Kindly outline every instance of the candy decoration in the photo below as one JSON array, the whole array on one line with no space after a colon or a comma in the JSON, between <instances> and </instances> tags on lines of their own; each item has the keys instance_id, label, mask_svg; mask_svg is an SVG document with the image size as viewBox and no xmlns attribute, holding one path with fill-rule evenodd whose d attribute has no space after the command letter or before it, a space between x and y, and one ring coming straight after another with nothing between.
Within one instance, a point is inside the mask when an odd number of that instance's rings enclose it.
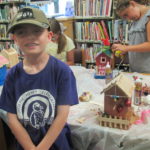
<instances>
[{"instance_id":1,"label":"candy decoration","mask_svg":"<svg viewBox=\"0 0 150 150\"><path fill-rule=\"evenodd\" d=\"M118 113L122 112L123 108L123 106L121 104L117 106L117 111Z\"/></svg>"},{"instance_id":2,"label":"candy decoration","mask_svg":"<svg viewBox=\"0 0 150 150\"><path fill-rule=\"evenodd\" d=\"M131 100L129 99L125 101L125 105L128 107L132 106L131 105Z\"/></svg>"}]
</instances>

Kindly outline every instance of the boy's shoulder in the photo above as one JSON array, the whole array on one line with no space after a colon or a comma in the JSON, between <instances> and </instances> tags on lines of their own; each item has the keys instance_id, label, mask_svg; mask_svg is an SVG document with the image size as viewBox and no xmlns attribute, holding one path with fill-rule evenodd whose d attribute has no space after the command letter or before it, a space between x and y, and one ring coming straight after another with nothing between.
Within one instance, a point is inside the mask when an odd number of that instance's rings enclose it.
<instances>
[{"instance_id":1,"label":"boy's shoulder","mask_svg":"<svg viewBox=\"0 0 150 150\"><path fill-rule=\"evenodd\" d=\"M60 70L69 70L67 71L71 70L69 66L65 63L53 56L50 56L50 61L49 59L51 66L53 66L55 69Z\"/></svg>"},{"instance_id":2,"label":"boy's shoulder","mask_svg":"<svg viewBox=\"0 0 150 150\"><path fill-rule=\"evenodd\" d=\"M16 73L21 71L21 68L22 64L21 66L22 62L19 62L19 63L13 66L12 68L8 69L7 74L8 76L12 75L10 76L14 76Z\"/></svg>"},{"instance_id":3,"label":"boy's shoulder","mask_svg":"<svg viewBox=\"0 0 150 150\"><path fill-rule=\"evenodd\" d=\"M53 75L54 76L58 79L62 79L61 80L68 78L72 78L73 77L73 73L70 67L66 64L60 60L52 56L51 57L50 62L50 66L47 68L51 69L49 70Z\"/></svg>"}]
</instances>

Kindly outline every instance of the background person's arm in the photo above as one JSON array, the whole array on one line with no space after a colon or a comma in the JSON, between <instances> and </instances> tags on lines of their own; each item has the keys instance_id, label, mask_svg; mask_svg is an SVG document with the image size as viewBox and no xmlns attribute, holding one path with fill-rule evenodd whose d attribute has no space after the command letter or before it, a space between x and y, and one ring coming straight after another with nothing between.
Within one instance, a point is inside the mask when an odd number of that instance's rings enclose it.
<instances>
[{"instance_id":1,"label":"background person's arm","mask_svg":"<svg viewBox=\"0 0 150 150\"><path fill-rule=\"evenodd\" d=\"M120 50L124 52L150 52L150 21L149 21L146 26L146 31L147 41L139 44L133 45L127 45L117 44L113 44L111 48L112 48L113 51Z\"/></svg>"},{"instance_id":2,"label":"background person's arm","mask_svg":"<svg viewBox=\"0 0 150 150\"><path fill-rule=\"evenodd\" d=\"M67 52L67 64L70 65L74 65L74 50L76 49L73 49Z\"/></svg>"},{"instance_id":3,"label":"background person's arm","mask_svg":"<svg viewBox=\"0 0 150 150\"><path fill-rule=\"evenodd\" d=\"M75 46L73 40L69 37L65 35L67 42L66 40L65 50L63 51L66 51L66 61L68 62L65 62L69 65L74 65L74 56Z\"/></svg>"}]
</instances>

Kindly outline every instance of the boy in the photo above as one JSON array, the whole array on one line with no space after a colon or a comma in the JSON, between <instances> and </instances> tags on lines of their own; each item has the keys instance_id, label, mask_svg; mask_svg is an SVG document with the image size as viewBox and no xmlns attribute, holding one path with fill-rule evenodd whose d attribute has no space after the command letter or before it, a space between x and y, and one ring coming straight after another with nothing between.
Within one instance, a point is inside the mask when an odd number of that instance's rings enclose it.
<instances>
[{"instance_id":1,"label":"boy","mask_svg":"<svg viewBox=\"0 0 150 150\"><path fill-rule=\"evenodd\" d=\"M20 50L24 53L24 60L16 65L10 70L5 81L3 89L0 100L0 108L8 112L8 124L12 132L15 136L18 142L17 146L17 150L71 150L70 134L68 125L66 123L70 105L78 104L78 100L76 86L76 82L73 74L69 67L62 62L52 56L48 55L45 50L46 46L49 42L51 40L52 34L49 30L50 30L50 26L48 21L44 13L38 9L29 7L25 7L20 10L12 21L8 30L8 33L12 33L14 41L18 46Z\"/></svg>"}]
</instances>

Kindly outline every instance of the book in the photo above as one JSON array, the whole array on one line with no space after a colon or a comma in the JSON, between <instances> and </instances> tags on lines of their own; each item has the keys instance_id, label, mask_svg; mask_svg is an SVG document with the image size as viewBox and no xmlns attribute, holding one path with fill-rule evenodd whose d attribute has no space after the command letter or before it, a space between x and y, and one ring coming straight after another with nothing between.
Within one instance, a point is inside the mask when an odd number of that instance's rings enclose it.
<instances>
[{"instance_id":1,"label":"book","mask_svg":"<svg viewBox=\"0 0 150 150\"><path fill-rule=\"evenodd\" d=\"M110 41L111 43L113 41L112 28L112 21L108 21L107 20L108 30Z\"/></svg>"},{"instance_id":2,"label":"book","mask_svg":"<svg viewBox=\"0 0 150 150\"><path fill-rule=\"evenodd\" d=\"M113 27L114 35L114 42L118 42L119 40L119 31L118 33L119 25L119 20L115 20L114 23L114 29Z\"/></svg>"},{"instance_id":3,"label":"book","mask_svg":"<svg viewBox=\"0 0 150 150\"><path fill-rule=\"evenodd\" d=\"M103 14L103 6L104 0L100 0L100 16L104 15Z\"/></svg>"},{"instance_id":4,"label":"book","mask_svg":"<svg viewBox=\"0 0 150 150\"><path fill-rule=\"evenodd\" d=\"M109 36L107 30L104 20L100 20L101 25L102 25L105 37L105 39L109 40Z\"/></svg>"},{"instance_id":5,"label":"book","mask_svg":"<svg viewBox=\"0 0 150 150\"><path fill-rule=\"evenodd\" d=\"M100 23L98 23L98 26L100 30L101 39L105 39L105 37L102 27Z\"/></svg>"},{"instance_id":6,"label":"book","mask_svg":"<svg viewBox=\"0 0 150 150\"><path fill-rule=\"evenodd\" d=\"M97 40L101 40L100 30L98 26L98 23L95 23L95 28L96 32Z\"/></svg>"},{"instance_id":7,"label":"book","mask_svg":"<svg viewBox=\"0 0 150 150\"><path fill-rule=\"evenodd\" d=\"M112 0L107 0L106 9L106 16L110 17L111 15L112 2Z\"/></svg>"},{"instance_id":8,"label":"book","mask_svg":"<svg viewBox=\"0 0 150 150\"><path fill-rule=\"evenodd\" d=\"M103 0L103 5L102 12L102 16L106 16L106 12L107 0Z\"/></svg>"}]
</instances>

